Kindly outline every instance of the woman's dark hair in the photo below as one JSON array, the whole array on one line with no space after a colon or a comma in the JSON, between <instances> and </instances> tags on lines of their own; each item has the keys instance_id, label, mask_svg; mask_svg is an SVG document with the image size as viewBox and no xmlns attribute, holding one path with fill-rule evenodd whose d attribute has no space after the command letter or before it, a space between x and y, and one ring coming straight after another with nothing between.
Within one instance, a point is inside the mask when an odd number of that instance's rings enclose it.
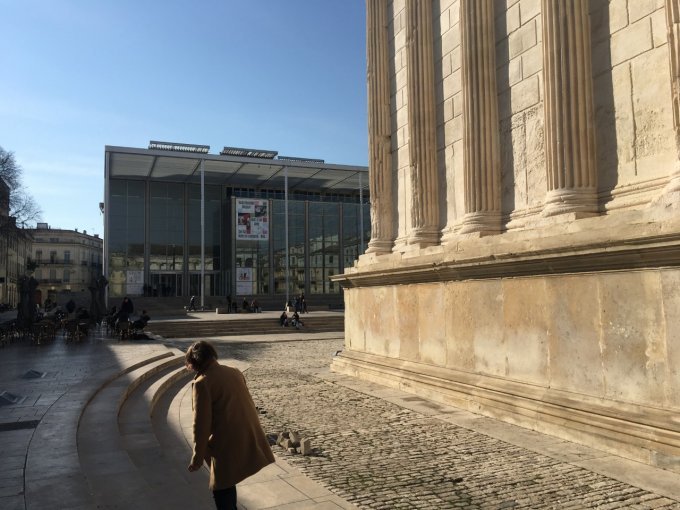
<instances>
[{"instance_id":1,"label":"woman's dark hair","mask_svg":"<svg viewBox=\"0 0 680 510\"><path fill-rule=\"evenodd\" d=\"M185 356L186 364L190 365L196 372L201 372L205 370L212 360L216 360L218 357L217 353L213 345L206 341L199 341L191 345L187 351Z\"/></svg>"}]
</instances>

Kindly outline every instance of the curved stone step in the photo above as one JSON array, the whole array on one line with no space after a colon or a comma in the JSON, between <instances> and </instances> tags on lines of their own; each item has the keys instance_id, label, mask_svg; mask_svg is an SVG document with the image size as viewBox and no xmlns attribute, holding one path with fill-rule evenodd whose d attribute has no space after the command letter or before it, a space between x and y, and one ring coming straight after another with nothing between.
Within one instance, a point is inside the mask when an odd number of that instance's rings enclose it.
<instances>
[{"instance_id":1,"label":"curved stone step","mask_svg":"<svg viewBox=\"0 0 680 510\"><path fill-rule=\"evenodd\" d=\"M27 510L50 508L90 509L94 506L91 492L84 473L81 468L77 444L77 436L80 419L88 405L110 382L141 367L176 355L164 346L153 344L132 346L110 346L106 349L102 349L97 358L97 366L92 367L92 374L70 387L48 410L36 428L27 451L25 474L25 503Z\"/></svg>"},{"instance_id":2,"label":"curved stone step","mask_svg":"<svg viewBox=\"0 0 680 510\"><path fill-rule=\"evenodd\" d=\"M159 488L168 489L148 479L155 469L155 464L162 455L150 429L150 419L149 415L151 403L174 379L184 377L183 358L180 351L176 350L172 359L158 361L123 375L106 385L89 404L82 415L78 432L78 452L82 471L85 475L92 496L99 508L187 508L186 501L179 505L168 505ZM154 452L156 456L148 456Z\"/></svg>"}]
</instances>

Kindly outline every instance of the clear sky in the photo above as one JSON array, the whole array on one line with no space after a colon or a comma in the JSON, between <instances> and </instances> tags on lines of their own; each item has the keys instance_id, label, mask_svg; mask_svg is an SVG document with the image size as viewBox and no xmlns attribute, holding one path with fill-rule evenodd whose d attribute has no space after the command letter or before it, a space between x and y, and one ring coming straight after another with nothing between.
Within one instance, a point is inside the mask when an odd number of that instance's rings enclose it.
<instances>
[{"instance_id":1,"label":"clear sky","mask_svg":"<svg viewBox=\"0 0 680 510\"><path fill-rule=\"evenodd\" d=\"M103 220L97 204L103 200L104 146L111 145L146 148L151 140L211 145L210 153L218 153L225 146L276 150L282 155L325 159L327 163L367 165L367 148L365 32L365 0L0 0L0 146L13 153L24 171L24 184L43 210L42 220L57 228L85 230L103 235Z\"/></svg>"}]
</instances>

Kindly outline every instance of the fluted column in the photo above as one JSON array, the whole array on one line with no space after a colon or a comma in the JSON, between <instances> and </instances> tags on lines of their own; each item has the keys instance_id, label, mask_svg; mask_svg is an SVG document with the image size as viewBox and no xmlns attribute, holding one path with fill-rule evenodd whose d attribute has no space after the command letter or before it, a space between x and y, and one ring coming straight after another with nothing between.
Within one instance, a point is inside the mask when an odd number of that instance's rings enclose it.
<instances>
[{"instance_id":1,"label":"fluted column","mask_svg":"<svg viewBox=\"0 0 680 510\"><path fill-rule=\"evenodd\" d=\"M391 144L389 48L387 10L389 0L367 0L367 81L368 103L369 167L369 185L371 200L371 239L368 245L367 253L389 253L393 245L393 225Z\"/></svg>"},{"instance_id":2,"label":"fluted column","mask_svg":"<svg viewBox=\"0 0 680 510\"><path fill-rule=\"evenodd\" d=\"M493 8L494 0L461 0L460 11L462 44L463 120L464 124L463 139L464 180L465 194L465 215L462 222L460 232L467 233L493 234L500 232L501 222L501 188L498 108L496 78L494 13Z\"/></svg>"},{"instance_id":3,"label":"fluted column","mask_svg":"<svg viewBox=\"0 0 680 510\"><path fill-rule=\"evenodd\" d=\"M680 0L666 0L665 4L666 8L667 34L669 52L673 111L673 119L678 159L668 185L665 191L670 192L680 191Z\"/></svg>"},{"instance_id":4,"label":"fluted column","mask_svg":"<svg viewBox=\"0 0 680 510\"><path fill-rule=\"evenodd\" d=\"M548 193L543 214L549 216L565 213L594 213L598 212L597 191L597 177L595 157L595 138L591 59L590 27L587 0L542 0L543 50L545 101L545 133Z\"/></svg>"},{"instance_id":5,"label":"fluted column","mask_svg":"<svg viewBox=\"0 0 680 510\"><path fill-rule=\"evenodd\" d=\"M407 76L408 102L408 120L411 186L411 228L407 240L409 244L417 244L424 246L435 244L439 242L437 168L436 147L436 128L432 18L432 0L406 0L405 8L406 16Z\"/></svg>"}]
</instances>

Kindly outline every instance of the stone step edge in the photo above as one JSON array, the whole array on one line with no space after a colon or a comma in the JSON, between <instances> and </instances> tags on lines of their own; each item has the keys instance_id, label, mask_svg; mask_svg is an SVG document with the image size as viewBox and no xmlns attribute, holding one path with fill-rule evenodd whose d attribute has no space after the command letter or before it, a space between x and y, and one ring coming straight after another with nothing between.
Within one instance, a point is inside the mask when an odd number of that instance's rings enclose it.
<instances>
[{"instance_id":1,"label":"stone step edge","mask_svg":"<svg viewBox=\"0 0 680 510\"><path fill-rule=\"evenodd\" d=\"M121 409L129 396L143 383L160 372L175 366L184 366L184 354L178 349L174 347L166 347L171 355L167 358L145 366L142 366L135 370L130 372L133 377L129 384L125 388L118 400L116 408L116 417L120 414ZM138 374L133 373L138 371Z\"/></svg>"},{"instance_id":2,"label":"stone step edge","mask_svg":"<svg viewBox=\"0 0 680 510\"><path fill-rule=\"evenodd\" d=\"M67 485L72 498L71 502L73 507L93 503L86 477L81 471L77 445L78 426L86 408L103 388L119 377L142 366L173 355L170 351L142 359L132 359L130 364L106 369L85 380L78 383L70 388L49 408L36 428L27 450L24 475L25 485L25 504L27 510L42 509L45 499L41 497L41 491L49 498L50 485L43 482L40 490L29 489L39 480L53 480L58 489L65 490ZM54 427L59 427L63 433L70 435L64 446L57 448L50 444ZM60 467L59 474L55 475L54 464L51 460L59 463ZM68 423L64 423L65 417L70 415ZM73 406L74 401L79 402L78 406Z\"/></svg>"}]
</instances>

